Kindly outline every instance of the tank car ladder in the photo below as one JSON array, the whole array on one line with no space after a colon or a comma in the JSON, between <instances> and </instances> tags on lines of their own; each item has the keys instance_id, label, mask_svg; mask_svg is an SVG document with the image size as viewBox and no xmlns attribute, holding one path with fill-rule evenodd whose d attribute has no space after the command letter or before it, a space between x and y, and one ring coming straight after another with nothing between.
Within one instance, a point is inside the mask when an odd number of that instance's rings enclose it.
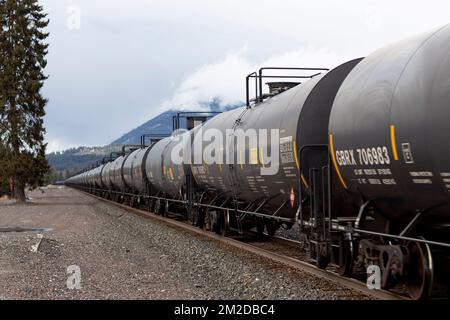
<instances>
[{"instance_id":1,"label":"tank car ladder","mask_svg":"<svg viewBox=\"0 0 450 320\"><path fill-rule=\"evenodd\" d=\"M298 152L298 159L300 159L299 172L302 175L302 166L304 154L307 152L313 154L314 164L309 169L308 173L309 185L305 193L304 190L302 179L299 179L299 205L297 215L297 220L299 224L300 235L309 249L311 258L315 261L318 267L325 268L330 262L337 266L341 274L348 274L351 270L353 265L352 234L333 229L333 224L332 195L332 175L331 156L329 152L329 146L326 144L316 144L314 145L305 145ZM309 219L306 217L305 206L309 199Z\"/></svg>"}]
</instances>

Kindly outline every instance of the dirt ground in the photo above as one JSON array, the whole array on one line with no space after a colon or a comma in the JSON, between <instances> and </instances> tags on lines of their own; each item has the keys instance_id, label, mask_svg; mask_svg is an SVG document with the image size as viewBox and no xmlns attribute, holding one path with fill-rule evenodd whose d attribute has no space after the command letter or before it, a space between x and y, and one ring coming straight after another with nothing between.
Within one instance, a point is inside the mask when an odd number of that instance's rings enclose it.
<instances>
[{"instance_id":1,"label":"dirt ground","mask_svg":"<svg viewBox=\"0 0 450 320\"><path fill-rule=\"evenodd\" d=\"M124 210L72 189L61 187L51 187L42 191L38 190L29 194L30 203L18 205L10 201L0 201L0 299L304 299L339 299L341 294L345 296L347 289L311 276L262 262L258 257L245 253L233 253L222 244L169 227L165 224L133 215Z\"/></svg>"}]
</instances>

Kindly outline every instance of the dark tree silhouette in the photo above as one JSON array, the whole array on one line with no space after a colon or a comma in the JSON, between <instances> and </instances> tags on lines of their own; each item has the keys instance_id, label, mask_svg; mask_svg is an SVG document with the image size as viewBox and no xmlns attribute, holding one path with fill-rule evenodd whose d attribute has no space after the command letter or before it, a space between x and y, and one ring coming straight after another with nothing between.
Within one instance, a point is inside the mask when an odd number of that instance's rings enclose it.
<instances>
[{"instance_id":1,"label":"dark tree silhouette","mask_svg":"<svg viewBox=\"0 0 450 320\"><path fill-rule=\"evenodd\" d=\"M42 73L47 63L46 58L48 47L45 41L49 34L44 31L49 22L43 9L37 0L0 0L0 142L0 179L12 182L14 197L19 201L25 201L25 186L34 187L42 183L49 168L45 156L44 133L43 118L45 114L44 108L47 102L40 92L47 77Z\"/></svg>"}]
</instances>

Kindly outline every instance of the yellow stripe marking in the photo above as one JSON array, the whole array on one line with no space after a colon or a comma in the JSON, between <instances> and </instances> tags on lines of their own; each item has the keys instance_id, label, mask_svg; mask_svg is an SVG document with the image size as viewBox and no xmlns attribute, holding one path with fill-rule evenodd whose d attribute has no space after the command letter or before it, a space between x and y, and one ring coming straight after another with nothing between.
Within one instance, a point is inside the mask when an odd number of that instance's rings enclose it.
<instances>
[{"instance_id":1,"label":"yellow stripe marking","mask_svg":"<svg viewBox=\"0 0 450 320\"><path fill-rule=\"evenodd\" d=\"M300 163L298 158L297 151L296 141L294 141L293 144L294 154L294 158L296 163L297 169L300 169ZM309 186L303 174L301 172L300 174L301 180L306 187L307 188L309 188Z\"/></svg>"},{"instance_id":2,"label":"yellow stripe marking","mask_svg":"<svg viewBox=\"0 0 450 320\"><path fill-rule=\"evenodd\" d=\"M396 125L391 125L390 128L390 132L391 144L394 158L397 162L399 159L397 149L396 141L395 126Z\"/></svg>"},{"instance_id":3,"label":"yellow stripe marking","mask_svg":"<svg viewBox=\"0 0 450 320\"><path fill-rule=\"evenodd\" d=\"M309 188L309 186L306 180L307 179L305 179L303 174L301 174L301 179L303 183L306 187L307 188Z\"/></svg>"},{"instance_id":4,"label":"yellow stripe marking","mask_svg":"<svg viewBox=\"0 0 450 320\"><path fill-rule=\"evenodd\" d=\"M263 154L263 149L264 148L260 147L260 164L261 164L264 169L265 167L265 166Z\"/></svg>"},{"instance_id":5,"label":"yellow stripe marking","mask_svg":"<svg viewBox=\"0 0 450 320\"><path fill-rule=\"evenodd\" d=\"M333 135L331 133L330 136L330 146L332 158L333 163L339 179L343 187L347 190L348 188L340 172L339 167L337 163L335 155L333 139Z\"/></svg>"},{"instance_id":6,"label":"yellow stripe marking","mask_svg":"<svg viewBox=\"0 0 450 320\"><path fill-rule=\"evenodd\" d=\"M251 157L250 164L254 165L258 165L259 164L258 153L258 148L253 148L249 151L251 151Z\"/></svg>"},{"instance_id":7,"label":"yellow stripe marking","mask_svg":"<svg viewBox=\"0 0 450 320\"><path fill-rule=\"evenodd\" d=\"M296 163L297 169L300 169L300 166L297 153L296 141L293 142L294 154L294 158Z\"/></svg>"},{"instance_id":8,"label":"yellow stripe marking","mask_svg":"<svg viewBox=\"0 0 450 320\"><path fill-rule=\"evenodd\" d=\"M243 154L241 149L240 152L240 167L243 172L244 169L243 158Z\"/></svg>"}]
</instances>

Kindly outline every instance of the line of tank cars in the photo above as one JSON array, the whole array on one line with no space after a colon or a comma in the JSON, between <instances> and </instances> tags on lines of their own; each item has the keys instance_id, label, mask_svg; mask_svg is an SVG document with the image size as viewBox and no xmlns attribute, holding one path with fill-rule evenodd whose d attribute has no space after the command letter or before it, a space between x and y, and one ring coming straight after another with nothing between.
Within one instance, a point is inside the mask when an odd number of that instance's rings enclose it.
<instances>
[{"instance_id":1,"label":"line of tank cars","mask_svg":"<svg viewBox=\"0 0 450 320\"><path fill-rule=\"evenodd\" d=\"M253 228L260 233L273 235L277 229L298 226L302 247L319 267L324 268L331 263L343 274L348 276L371 265L378 265L381 271L381 286L386 289L398 284L405 284L411 297L417 299L430 297L433 285L442 273L448 272L450 212L450 74L450 26L445 26L383 48L365 58L349 61L327 72L315 75L309 80L277 95L259 97L250 105L220 114L200 125L203 131L213 128L224 133L241 129L280 129L279 170L275 175L263 176L259 171L264 164L259 151L246 146L242 151L232 144L236 154L248 153L250 162L243 164L172 164L170 155L177 142L173 137L168 137L148 147L142 148L67 180L66 184L115 200L143 207L157 214L171 212L182 214L199 226L224 234L247 231ZM187 133L189 144L201 130L197 127Z\"/></svg>"}]
</instances>

